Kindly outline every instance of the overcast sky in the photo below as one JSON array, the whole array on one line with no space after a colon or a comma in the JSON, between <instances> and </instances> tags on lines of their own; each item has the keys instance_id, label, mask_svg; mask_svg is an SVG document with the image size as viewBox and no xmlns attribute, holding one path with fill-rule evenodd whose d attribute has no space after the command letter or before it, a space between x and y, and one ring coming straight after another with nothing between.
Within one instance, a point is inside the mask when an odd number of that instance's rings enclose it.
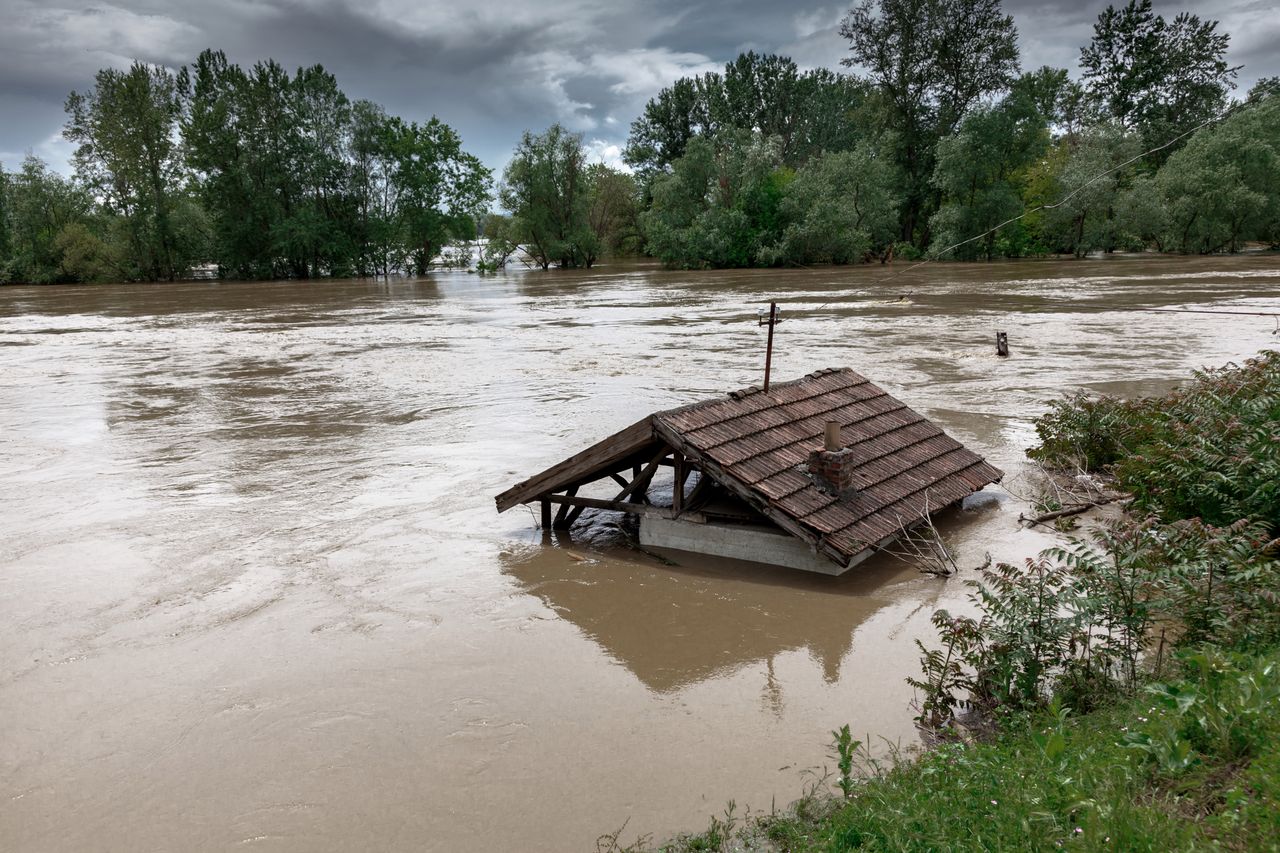
<instances>
[{"instance_id":1,"label":"overcast sky","mask_svg":"<svg viewBox=\"0 0 1280 853\"><path fill-rule=\"evenodd\" d=\"M582 133L599 159L615 159L631 122L648 98L678 77L718 69L743 50L788 54L804 67L836 67L848 48L835 29L849 6L804 0L691 3L686 0L473 0L447 3L436 0L123 0L111 3L70 0L0 0L0 160L11 170L28 149L64 171L71 146L60 139L66 93L89 88L95 70L139 60L178 68L208 46L224 50L231 60L247 65L271 56L289 68L321 62L351 98L367 98L410 120L436 115L460 132L466 148L500 171L523 129L540 130L557 120ZM1259 77L1280 74L1280 0L1209 0L1157 3L1155 8L1169 18L1183 10L1218 21L1231 38L1230 61L1241 66L1241 92ZM1047 64L1076 70L1079 47L1087 41L1103 0L1006 0L1019 30L1024 68Z\"/></svg>"}]
</instances>

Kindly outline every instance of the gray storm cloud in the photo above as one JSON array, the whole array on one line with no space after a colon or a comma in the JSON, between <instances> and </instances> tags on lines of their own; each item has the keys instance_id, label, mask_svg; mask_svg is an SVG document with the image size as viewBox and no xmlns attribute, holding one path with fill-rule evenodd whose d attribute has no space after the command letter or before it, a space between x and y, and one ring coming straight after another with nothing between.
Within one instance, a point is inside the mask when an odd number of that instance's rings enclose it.
<instances>
[{"instance_id":1,"label":"gray storm cloud","mask_svg":"<svg viewBox=\"0 0 1280 853\"><path fill-rule=\"evenodd\" d=\"M271 56L289 68L319 63L333 71L350 97L370 99L411 120L436 115L459 130L468 148L500 169L522 131L558 122L584 133L593 152L602 159L616 158L630 123L649 97L678 77L718 68L743 50L787 53L803 66L835 66L847 51L835 29L847 5L753 0L714 3L554 0L531 4L476 0L463 9L454 4L392 0L360 3L343 0L205 0L40 3L29 0L0 0L0 160L11 165L29 149L63 169L71 148L60 139L63 101L72 89L87 89L97 68L126 66L136 60L178 68L207 46L224 50L232 60L246 65ZM1231 61L1243 65L1242 89L1259 77L1280 74L1280 3L1267 0L1217 0L1193 4L1156 3L1166 17L1185 10L1219 21L1232 38ZM1071 69L1104 2L1022 2L1004 4L1018 23L1024 66L1054 65Z\"/></svg>"}]
</instances>

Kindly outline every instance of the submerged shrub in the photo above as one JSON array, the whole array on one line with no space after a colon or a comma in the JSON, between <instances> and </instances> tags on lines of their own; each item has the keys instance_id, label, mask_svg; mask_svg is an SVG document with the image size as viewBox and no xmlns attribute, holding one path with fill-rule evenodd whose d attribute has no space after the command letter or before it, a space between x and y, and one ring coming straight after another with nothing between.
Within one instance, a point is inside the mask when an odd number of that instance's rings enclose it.
<instances>
[{"instance_id":1,"label":"submerged shrub","mask_svg":"<svg viewBox=\"0 0 1280 853\"><path fill-rule=\"evenodd\" d=\"M1198 517L1210 525L1226 526L1246 518L1264 523L1273 536L1280 531L1280 352L1267 351L1245 363L1196 373L1190 385L1165 397L1123 401L1078 395L1052 404L1050 411L1035 422L1041 444L1027 455L1050 466L1112 472L1120 488L1134 496L1135 506L1168 522Z\"/></svg>"}]
</instances>

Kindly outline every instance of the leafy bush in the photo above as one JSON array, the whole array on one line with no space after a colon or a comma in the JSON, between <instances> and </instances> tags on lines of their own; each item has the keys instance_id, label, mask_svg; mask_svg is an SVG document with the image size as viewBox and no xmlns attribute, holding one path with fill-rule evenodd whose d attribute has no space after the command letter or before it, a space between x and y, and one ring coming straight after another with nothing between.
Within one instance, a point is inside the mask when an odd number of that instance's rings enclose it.
<instances>
[{"instance_id":1,"label":"leafy bush","mask_svg":"<svg viewBox=\"0 0 1280 853\"><path fill-rule=\"evenodd\" d=\"M1280 353L1268 351L1242 365L1198 372L1188 386L1165 397L1124 401L1078 395L1055 403L1034 425L1042 444L1028 455L1050 466L1112 472L1120 488L1134 496L1136 507L1169 522L1196 517L1211 525L1228 526L1244 518L1263 522L1273 536L1280 531Z\"/></svg>"}]
</instances>

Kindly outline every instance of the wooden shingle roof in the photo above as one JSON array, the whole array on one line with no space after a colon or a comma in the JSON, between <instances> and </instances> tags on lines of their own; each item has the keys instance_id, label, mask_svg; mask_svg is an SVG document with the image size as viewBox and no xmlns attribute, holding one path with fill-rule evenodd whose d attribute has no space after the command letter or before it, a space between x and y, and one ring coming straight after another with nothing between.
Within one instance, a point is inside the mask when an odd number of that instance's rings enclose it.
<instances>
[{"instance_id":1,"label":"wooden shingle roof","mask_svg":"<svg viewBox=\"0 0 1280 853\"><path fill-rule=\"evenodd\" d=\"M848 558L891 537L920 519L922 512L941 509L1003 477L1002 472L949 436L942 429L859 374L847 368L821 371L794 382L773 385L768 394L755 389L732 393L728 399L707 402L653 415L657 432L688 455L704 457L719 482L731 481L765 499L771 508L785 515ZM838 498L819 487L805 469L810 452L822 448L825 422L841 423L841 446L855 451L854 495Z\"/></svg>"},{"instance_id":2,"label":"wooden shingle roof","mask_svg":"<svg viewBox=\"0 0 1280 853\"><path fill-rule=\"evenodd\" d=\"M723 397L655 414L497 496L499 511L584 481L603 467L645 459L664 445L682 453L711 477L782 527L842 564L892 538L926 514L949 505L1003 477L1002 472L946 434L942 429L849 368L822 370L792 382L772 384L768 394L754 387ZM841 447L855 451L854 492L839 497L820 487L806 468L810 452L821 449L826 422L839 422Z\"/></svg>"}]
</instances>

